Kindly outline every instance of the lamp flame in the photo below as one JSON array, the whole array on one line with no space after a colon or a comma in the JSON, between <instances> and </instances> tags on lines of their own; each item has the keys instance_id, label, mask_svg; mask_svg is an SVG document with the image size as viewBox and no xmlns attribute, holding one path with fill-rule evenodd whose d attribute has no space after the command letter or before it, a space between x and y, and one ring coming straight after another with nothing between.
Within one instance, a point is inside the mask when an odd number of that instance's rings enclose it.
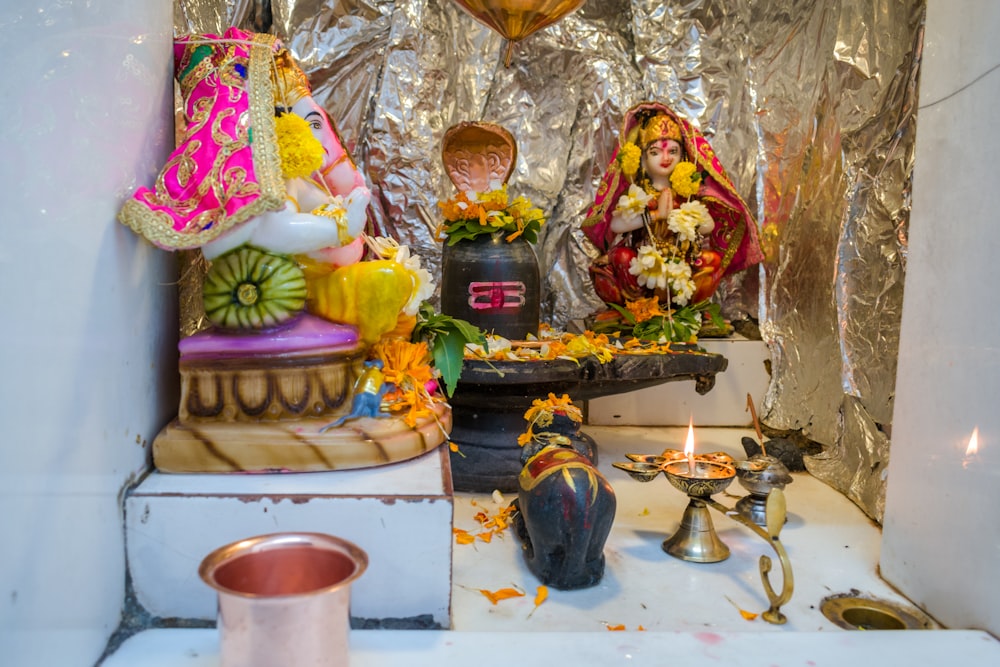
<instances>
[{"instance_id":1,"label":"lamp flame","mask_svg":"<svg viewBox=\"0 0 1000 667\"><path fill-rule=\"evenodd\" d=\"M965 452L965 457L962 463L962 467L966 469L978 459L978 426L974 428L974 429L969 439L969 442Z\"/></svg>"},{"instance_id":2,"label":"lamp flame","mask_svg":"<svg viewBox=\"0 0 1000 667\"><path fill-rule=\"evenodd\" d=\"M974 429L970 437L968 446L966 450L966 457L975 456L978 452L978 426L974 428Z\"/></svg>"},{"instance_id":3,"label":"lamp flame","mask_svg":"<svg viewBox=\"0 0 1000 667\"><path fill-rule=\"evenodd\" d=\"M688 465L688 474L692 477L696 475L696 472L694 456L694 444L693 421L693 414L690 418L688 432L684 449L684 453L686 454Z\"/></svg>"},{"instance_id":4,"label":"lamp flame","mask_svg":"<svg viewBox=\"0 0 1000 667\"><path fill-rule=\"evenodd\" d=\"M684 450L685 455L689 456L689 457L693 456L694 448L693 415L689 422L689 427L688 431L685 445Z\"/></svg>"}]
</instances>

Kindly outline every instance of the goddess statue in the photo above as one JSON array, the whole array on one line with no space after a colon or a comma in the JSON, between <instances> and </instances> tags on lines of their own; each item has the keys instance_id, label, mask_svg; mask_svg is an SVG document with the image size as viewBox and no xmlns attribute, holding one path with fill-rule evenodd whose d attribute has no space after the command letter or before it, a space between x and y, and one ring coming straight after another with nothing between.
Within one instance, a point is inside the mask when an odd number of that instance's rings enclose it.
<instances>
[{"instance_id":1,"label":"goddess statue","mask_svg":"<svg viewBox=\"0 0 1000 667\"><path fill-rule=\"evenodd\" d=\"M705 137L692 125L661 103L644 102L628 110L620 135L620 144L604 175L596 197L581 227L601 254L589 268L595 292L606 303L624 306L626 302L655 297L664 309L693 305L709 299L724 276L739 271L763 260L755 222L746 204L736 191Z\"/></svg>"}]
</instances>

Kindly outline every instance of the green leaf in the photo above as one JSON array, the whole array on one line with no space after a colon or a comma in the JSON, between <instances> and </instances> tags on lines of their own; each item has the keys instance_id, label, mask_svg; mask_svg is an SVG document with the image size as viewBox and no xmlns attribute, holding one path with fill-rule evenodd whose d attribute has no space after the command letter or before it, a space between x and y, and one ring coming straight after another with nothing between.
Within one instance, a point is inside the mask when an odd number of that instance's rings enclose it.
<instances>
[{"instance_id":1,"label":"green leaf","mask_svg":"<svg viewBox=\"0 0 1000 667\"><path fill-rule=\"evenodd\" d=\"M636 323L635 316L630 312L624 308L618 305L614 304L608 304L613 308L620 313L627 323L634 326Z\"/></svg>"},{"instance_id":2,"label":"green leaf","mask_svg":"<svg viewBox=\"0 0 1000 667\"><path fill-rule=\"evenodd\" d=\"M434 365L440 373L445 385L446 393L449 397L453 393L462 372L465 345L471 342L486 346L485 334L479 328L464 320L436 312L431 304L425 301L419 308L417 324L410 339L415 342L423 340L427 342L434 360Z\"/></svg>"},{"instance_id":3,"label":"green leaf","mask_svg":"<svg viewBox=\"0 0 1000 667\"><path fill-rule=\"evenodd\" d=\"M449 397L453 395L462 371L466 339L459 333L453 331L446 334L435 337L432 349L432 354L436 367L439 371L444 382L446 394Z\"/></svg>"},{"instance_id":4,"label":"green leaf","mask_svg":"<svg viewBox=\"0 0 1000 667\"><path fill-rule=\"evenodd\" d=\"M451 318L451 324L454 328L457 334L461 336L467 343L476 343L485 346L487 341L484 332L474 325L464 320L456 318Z\"/></svg>"}]
</instances>

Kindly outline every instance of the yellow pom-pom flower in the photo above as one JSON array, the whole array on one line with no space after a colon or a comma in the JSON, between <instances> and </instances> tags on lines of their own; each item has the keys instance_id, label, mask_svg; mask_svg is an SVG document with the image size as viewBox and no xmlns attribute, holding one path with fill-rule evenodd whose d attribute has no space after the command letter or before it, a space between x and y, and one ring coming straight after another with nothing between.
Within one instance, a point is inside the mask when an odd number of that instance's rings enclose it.
<instances>
[{"instance_id":1,"label":"yellow pom-pom flower","mask_svg":"<svg viewBox=\"0 0 1000 667\"><path fill-rule=\"evenodd\" d=\"M693 163L688 161L683 161L677 164L670 176L671 187L678 196L687 198L697 194L700 188L702 176Z\"/></svg>"},{"instance_id":2,"label":"yellow pom-pom flower","mask_svg":"<svg viewBox=\"0 0 1000 667\"><path fill-rule=\"evenodd\" d=\"M619 156L620 166L623 173L633 178L639 168L642 150L635 144L629 141L620 149Z\"/></svg>"},{"instance_id":3,"label":"yellow pom-pom flower","mask_svg":"<svg viewBox=\"0 0 1000 667\"><path fill-rule=\"evenodd\" d=\"M277 140L283 175L289 179L307 176L322 167L324 152L322 144L312 133L309 122L299 116L292 113L285 113L275 119L275 125Z\"/></svg>"}]
</instances>

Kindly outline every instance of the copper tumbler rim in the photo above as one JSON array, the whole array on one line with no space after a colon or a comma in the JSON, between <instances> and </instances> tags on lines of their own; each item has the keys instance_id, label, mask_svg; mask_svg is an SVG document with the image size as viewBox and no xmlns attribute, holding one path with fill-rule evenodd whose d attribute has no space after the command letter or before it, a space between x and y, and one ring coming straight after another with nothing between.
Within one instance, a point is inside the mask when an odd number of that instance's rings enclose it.
<instances>
[{"instance_id":1,"label":"copper tumbler rim","mask_svg":"<svg viewBox=\"0 0 1000 667\"><path fill-rule=\"evenodd\" d=\"M342 538L320 532L279 532L245 538L219 547L203 558L198 570L199 575L205 583L218 592L247 599L272 599L276 600L323 595L349 586L366 571L368 564L368 554L355 544ZM267 593L251 592L228 586L218 581L218 574L221 569L243 559L262 554L290 549L314 549L340 554L353 565L353 569L344 576L339 577L331 583L303 590L284 593Z\"/></svg>"}]
</instances>

